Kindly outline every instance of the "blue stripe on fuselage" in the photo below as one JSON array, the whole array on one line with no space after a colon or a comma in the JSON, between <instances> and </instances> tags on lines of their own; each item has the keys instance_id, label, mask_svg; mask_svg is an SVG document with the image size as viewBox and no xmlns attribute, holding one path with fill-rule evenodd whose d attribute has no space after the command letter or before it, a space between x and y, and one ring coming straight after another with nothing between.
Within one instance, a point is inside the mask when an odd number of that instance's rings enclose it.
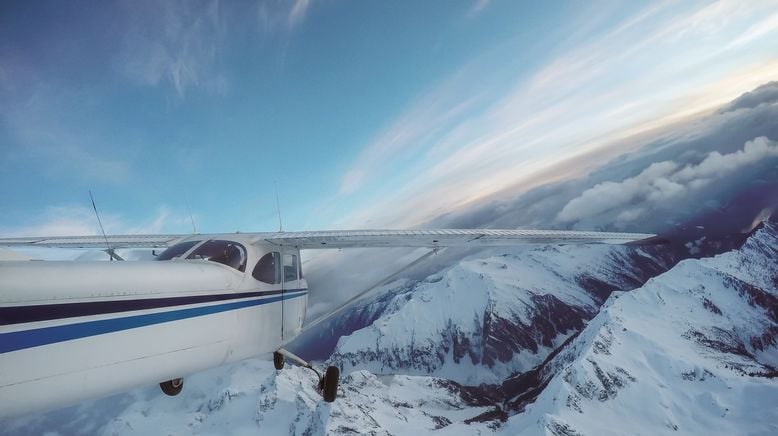
<instances>
[{"instance_id":1,"label":"blue stripe on fuselage","mask_svg":"<svg viewBox=\"0 0 778 436\"><path fill-rule=\"evenodd\" d=\"M0 354L50 344L153 325L249 307L267 304L299 297L307 294L307 292L299 292L288 295L207 306L175 310L171 311L117 318L84 322L5 333L0 334Z\"/></svg>"},{"instance_id":2,"label":"blue stripe on fuselage","mask_svg":"<svg viewBox=\"0 0 778 436\"><path fill-rule=\"evenodd\" d=\"M263 297L302 290L303 289L291 289L285 290L278 289L266 291L234 292L226 292L202 295L186 295L145 298L116 298L105 300L73 302L59 302L55 303L0 307L0 326L52 320L58 320L95 315L105 315L113 313L137 311L190 305L204 303L243 299L253 297Z\"/></svg>"}]
</instances>

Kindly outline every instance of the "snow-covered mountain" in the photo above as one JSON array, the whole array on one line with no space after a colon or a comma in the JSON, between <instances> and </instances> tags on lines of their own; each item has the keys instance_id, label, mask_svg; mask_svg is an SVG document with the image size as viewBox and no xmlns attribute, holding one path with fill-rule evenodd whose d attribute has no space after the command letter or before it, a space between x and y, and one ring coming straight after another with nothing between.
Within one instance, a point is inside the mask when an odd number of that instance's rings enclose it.
<instances>
[{"instance_id":1,"label":"snow-covered mountain","mask_svg":"<svg viewBox=\"0 0 778 436\"><path fill-rule=\"evenodd\" d=\"M346 369L336 403L324 403L315 389L317 378L309 369L290 367L276 373L269 361L254 359L190 376L180 397L164 397L155 386L57 411L2 422L0 434L256 434L406 434L410 432L433 432L437 434L517 434L588 435L611 434L778 434L778 225L773 220L754 233L741 248L710 258L685 260L663 273L673 260L657 251L624 247L559 247L494 250L470 256L422 281L398 281L374 300L343 315L350 321L364 324L340 339L331 360Z\"/></svg>"},{"instance_id":2,"label":"snow-covered mountain","mask_svg":"<svg viewBox=\"0 0 778 436\"><path fill-rule=\"evenodd\" d=\"M512 434L536 434L544 432L561 435L652 434L778 434L778 307L778 224L768 222L739 249L712 258L682 261L668 272L650 280L642 288L626 293L614 293L600 312L577 337L530 375L518 376L506 381L503 386L510 395L506 405L518 413L508 421L505 430Z\"/></svg>"},{"instance_id":3,"label":"snow-covered mountain","mask_svg":"<svg viewBox=\"0 0 778 436\"><path fill-rule=\"evenodd\" d=\"M340 338L330 361L346 372L364 368L375 374L404 374L433 375L469 385L499 382L512 373L526 371L538 365L571 335L581 330L587 320L591 319L611 292L635 289L650 277L670 268L672 260L658 249L600 246L541 246L487 251L467 257L454 265L419 282L403 282L381 297L383 308L380 316L365 327ZM368 311L375 311L375 304L367 305Z\"/></svg>"}]
</instances>

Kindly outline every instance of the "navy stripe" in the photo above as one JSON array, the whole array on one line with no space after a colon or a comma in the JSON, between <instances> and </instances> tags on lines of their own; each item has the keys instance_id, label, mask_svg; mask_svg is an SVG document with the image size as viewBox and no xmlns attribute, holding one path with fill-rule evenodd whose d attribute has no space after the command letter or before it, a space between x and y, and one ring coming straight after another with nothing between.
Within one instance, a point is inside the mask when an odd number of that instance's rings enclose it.
<instances>
[{"instance_id":1,"label":"navy stripe","mask_svg":"<svg viewBox=\"0 0 778 436\"><path fill-rule=\"evenodd\" d=\"M236 302L156 313L62 325L0 334L0 354L50 344L126 330L212 314L249 307L267 304L299 297L307 294L306 292L294 293L287 291L291 294L280 296Z\"/></svg>"},{"instance_id":2,"label":"navy stripe","mask_svg":"<svg viewBox=\"0 0 778 436\"><path fill-rule=\"evenodd\" d=\"M238 293L228 293L192 296L138 299L128 300L115 300L72 303L64 303L22 306L0 307L0 326L24 323L76 317L161 308L167 307L246 298L267 296L281 294L280 290ZM302 289L292 289L285 292L295 292Z\"/></svg>"}]
</instances>

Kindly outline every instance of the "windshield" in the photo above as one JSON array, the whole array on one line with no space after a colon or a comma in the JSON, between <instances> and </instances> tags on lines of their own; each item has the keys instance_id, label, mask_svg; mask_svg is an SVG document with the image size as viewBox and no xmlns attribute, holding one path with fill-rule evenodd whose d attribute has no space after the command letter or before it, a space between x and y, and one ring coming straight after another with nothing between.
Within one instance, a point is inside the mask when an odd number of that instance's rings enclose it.
<instances>
[{"instance_id":1,"label":"windshield","mask_svg":"<svg viewBox=\"0 0 778 436\"><path fill-rule=\"evenodd\" d=\"M155 260L161 261L165 260L169 260L179 258L189 250L202 241L187 241L172 246L168 248L158 255Z\"/></svg>"},{"instance_id":2,"label":"windshield","mask_svg":"<svg viewBox=\"0 0 778 436\"><path fill-rule=\"evenodd\" d=\"M209 240L200 246L186 258L189 259L200 259L220 263L231 267L240 271L245 271L246 261L246 251L243 245L232 241L222 240Z\"/></svg>"}]
</instances>

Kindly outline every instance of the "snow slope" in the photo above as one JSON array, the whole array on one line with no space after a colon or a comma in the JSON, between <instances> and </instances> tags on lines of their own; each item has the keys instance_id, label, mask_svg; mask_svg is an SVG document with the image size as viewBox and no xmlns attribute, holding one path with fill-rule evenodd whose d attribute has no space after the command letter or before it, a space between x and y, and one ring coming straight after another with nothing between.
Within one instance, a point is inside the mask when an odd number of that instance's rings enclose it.
<instances>
[{"instance_id":1,"label":"snow slope","mask_svg":"<svg viewBox=\"0 0 778 436\"><path fill-rule=\"evenodd\" d=\"M711 258L683 261L668 272L651 280L638 290L614 294L587 327L558 354L539 368L536 385L546 386L533 402L515 391L506 405L520 413L512 417L503 429L506 434L598 435L641 434L734 434L765 435L778 434L778 300L778 227L769 222L740 249Z\"/></svg>"},{"instance_id":2,"label":"snow slope","mask_svg":"<svg viewBox=\"0 0 778 436\"><path fill-rule=\"evenodd\" d=\"M641 285L646 279L667 269L672 261L659 255L657 249L634 249L630 247L590 246L542 246L495 250L468 257L452 266L419 282L407 283L395 291L393 298L382 306L382 314L369 325L340 339L330 361L346 372L365 368L375 374L399 373L438 376L469 385L498 382L513 373L526 371L536 366L571 335L580 331L613 290L629 290Z\"/></svg>"},{"instance_id":3,"label":"snow slope","mask_svg":"<svg viewBox=\"0 0 778 436\"><path fill-rule=\"evenodd\" d=\"M298 367L288 367L277 373L270 361L251 359L233 365L204 372L185 379L185 390L176 398L163 396L156 387L142 389L58 411L2 422L0 433L10 435L44 434L53 435L87 435L96 434L119 435L219 435L223 434L244 435L261 433L271 435L374 434L382 435L432 431L443 428L454 434L470 433L475 427L491 432L488 424L467 425L465 420L486 410L490 404L486 402L479 404L467 395L466 389L443 379L397 375L380 377L361 370L343 377L338 400L332 404L323 402L315 387L318 380L312 371Z\"/></svg>"}]
</instances>

